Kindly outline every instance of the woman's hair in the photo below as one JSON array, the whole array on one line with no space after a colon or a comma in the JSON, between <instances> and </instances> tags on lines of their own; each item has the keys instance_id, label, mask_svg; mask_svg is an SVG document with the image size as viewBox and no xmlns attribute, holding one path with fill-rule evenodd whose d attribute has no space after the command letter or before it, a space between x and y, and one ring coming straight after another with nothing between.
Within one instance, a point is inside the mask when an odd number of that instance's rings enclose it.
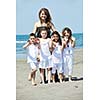
<instances>
[{"instance_id":1,"label":"woman's hair","mask_svg":"<svg viewBox=\"0 0 100 100\"><path fill-rule=\"evenodd\" d=\"M72 34L72 32L70 28L66 27L62 30L62 34L63 38L65 35L65 31L66 31L70 34L69 38L71 38Z\"/></svg>"},{"instance_id":2,"label":"woman's hair","mask_svg":"<svg viewBox=\"0 0 100 100\"><path fill-rule=\"evenodd\" d=\"M39 18L41 22L41 20L40 15L43 10L47 16L46 21L46 23L51 22L51 17L48 9L46 8L41 8L39 12Z\"/></svg>"},{"instance_id":3,"label":"woman's hair","mask_svg":"<svg viewBox=\"0 0 100 100\"><path fill-rule=\"evenodd\" d=\"M55 33L57 35L59 39L58 40L59 44L62 45L62 42L60 34L56 31L55 30L52 34L52 37Z\"/></svg>"}]
</instances>

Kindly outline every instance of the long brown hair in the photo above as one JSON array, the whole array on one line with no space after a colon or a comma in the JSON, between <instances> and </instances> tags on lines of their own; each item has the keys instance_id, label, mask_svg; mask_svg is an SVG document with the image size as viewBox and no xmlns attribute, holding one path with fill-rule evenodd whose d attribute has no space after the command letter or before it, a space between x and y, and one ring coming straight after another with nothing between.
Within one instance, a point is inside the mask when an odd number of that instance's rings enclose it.
<instances>
[{"instance_id":1,"label":"long brown hair","mask_svg":"<svg viewBox=\"0 0 100 100\"><path fill-rule=\"evenodd\" d=\"M40 15L43 10L46 15L47 16L46 21L47 24L51 23L51 19L52 20L48 9L46 8L41 8L39 12L39 18L41 22L41 20Z\"/></svg>"},{"instance_id":2,"label":"long brown hair","mask_svg":"<svg viewBox=\"0 0 100 100\"><path fill-rule=\"evenodd\" d=\"M62 34L63 38L65 35L65 31L67 31L70 35L68 39L70 39L72 35L72 32L70 28L66 27L62 30Z\"/></svg>"}]
</instances>

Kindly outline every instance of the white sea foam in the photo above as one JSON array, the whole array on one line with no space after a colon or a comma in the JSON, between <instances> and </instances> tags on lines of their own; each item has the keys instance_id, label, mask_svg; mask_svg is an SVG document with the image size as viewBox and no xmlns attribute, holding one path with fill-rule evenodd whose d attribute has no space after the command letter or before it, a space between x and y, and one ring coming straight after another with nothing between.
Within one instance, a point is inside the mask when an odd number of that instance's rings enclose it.
<instances>
[{"instance_id":1,"label":"white sea foam","mask_svg":"<svg viewBox=\"0 0 100 100\"><path fill-rule=\"evenodd\" d=\"M28 41L16 41L16 43L26 43Z\"/></svg>"}]
</instances>

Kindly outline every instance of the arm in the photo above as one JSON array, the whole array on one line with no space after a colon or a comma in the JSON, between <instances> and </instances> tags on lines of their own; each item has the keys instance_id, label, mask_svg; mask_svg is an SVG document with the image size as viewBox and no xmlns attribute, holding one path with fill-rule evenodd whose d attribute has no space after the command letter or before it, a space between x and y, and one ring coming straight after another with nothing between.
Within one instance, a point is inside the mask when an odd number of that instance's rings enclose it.
<instances>
[{"instance_id":1,"label":"arm","mask_svg":"<svg viewBox=\"0 0 100 100\"><path fill-rule=\"evenodd\" d=\"M35 35L37 28L37 21L34 26L33 32Z\"/></svg>"},{"instance_id":2,"label":"arm","mask_svg":"<svg viewBox=\"0 0 100 100\"><path fill-rule=\"evenodd\" d=\"M51 53L53 50L53 42L50 38L49 45L49 49Z\"/></svg>"},{"instance_id":3,"label":"arm","mask_svg":"<svg viewBox=\"0 0 100 100\"><path fill-rule=\"evenodd\" d=\"M40 62L40 45L38 43L38 52L37 61Z\"/></svg>"},{"instance_id":4,"label":"arm","mask_svg":"<svg viewBox=\"0 0 100 100\"><path fill-rule=\"evenodd\" d=\"M29 46L29 42L27 42L23 47L23 48L27 48Z\"/></svg>"},{"instance_id":5,"label":"arm","mask_svg":"<svg viewBox=\"0 0 100 100\"><path fill-rule=\"evenodd\" d=\"M51 25L51 29L53 32L57 30L56 29L53 24L54 23L49 24Z\"/></svg>"},{"instance_id":6,"label":"arm","mask_svg":"<svg viewBox=\"0 0 100 100\"><path fill-rule=\"evenodd\" d=\"M71 38L71 44L74 49L75 46L75 39L74 42Z\"/></svg>"},{"instance_id":7,"label":"arm","mask_svg":"<svg viewBox=\"0 0 100 100\"><path fill-rule=\"evenodd\" d=\"M64 50L65 46L66 43L65 43L64 39L62 39L62 43L61 50Z\"/></svg>"},{"instance_id":8,"label":"arm","mask_svg":"<svg viewBox=\"0 0 100 100\"><path fill-rule=\"evenodd\" d=\"M27 48L29 45L33 43L32 40L29 39L25 45L24 44L23 48Z\"/></svg>"},{"instance_id":9,"label":"arm","mask_svg":"<svg viewBox=\"0 0 100 100\"><path fill-rule=\"evenodd\" d=\"M71 38L74 42L75 41L75 37L72 36Z\"/></svg>"}]
</instances>

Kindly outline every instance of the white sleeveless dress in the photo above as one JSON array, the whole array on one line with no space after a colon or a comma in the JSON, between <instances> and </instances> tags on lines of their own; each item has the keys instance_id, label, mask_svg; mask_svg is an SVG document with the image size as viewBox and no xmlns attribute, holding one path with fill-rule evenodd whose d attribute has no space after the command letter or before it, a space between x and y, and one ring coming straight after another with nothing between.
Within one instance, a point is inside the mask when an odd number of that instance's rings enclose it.
<instances>
[{"instance_id":1,"label":"white sleeveless dress","mask_svg":"<svg viewBox=\"0 0 100 100\"><path fill-rule=\"evenodd\" d=\"M58 44L60 43L57 43L55 48L52 53L52 58L53 64L52 73L55 74L56 72L56 68L58 72L58 73L62 73L62 54L61 45Z\"/></svg>"},{"instance_id":2,"label":"white sleeveless dress","mask_svg":"<svg viewBox=\"0 0 100 100\"><path fill-rule=\"evenodd\" d=\"M72 74L73 66L72 67L73 64L73 47L71 46L71 42L69 42L68 45L67 44L63 51L63 72L65 76L67 74L70 75Z\"/></svg>"},{"instance_id":3,"label":"white sleeveless dress","mask_svg":"<svg viewBox=\"0 0 100 100\"><path fill-rule=\"evenodd\" d=\"M47 41L41 41L40 39L40 61L39 68L43 68L44 69L52 67L50 65L51 58L51 54L49 48L49 43L50 39L45 40Z\"/></svg>"}]
</instances>

